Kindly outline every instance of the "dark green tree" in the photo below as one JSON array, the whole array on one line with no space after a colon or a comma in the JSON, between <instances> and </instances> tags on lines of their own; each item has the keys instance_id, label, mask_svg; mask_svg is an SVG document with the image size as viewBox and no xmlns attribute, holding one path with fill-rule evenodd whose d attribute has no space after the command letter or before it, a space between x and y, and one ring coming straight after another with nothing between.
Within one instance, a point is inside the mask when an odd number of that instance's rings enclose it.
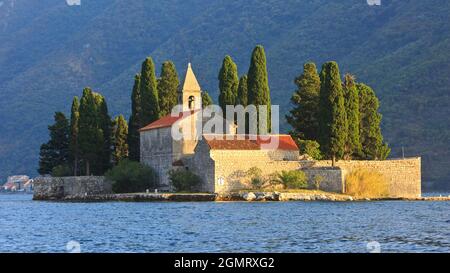
<instances>
[{"instance_id":1,"label":"dark green tree","mask_svg":"<svg viewBox=\"0 0 450 273\"><path fill-rule=\"evenodd\" d=\"M359 82L356 86L359 94L360 124L360 140L362 147L362 157L365 159L385 160L389 155L390 149L386 143L383 143L383 138L380 127L382 116L378 111L379 107L379 101L373 89L366 85Z\"/></svg>"},{"instance_id":2,"label":"dark green tree","mask_svg":"<svg viewBox=\"0 0 450 273\"><path fill-rule=\"evenodd\" d=\"M140 86L141 104L142 110L141 115L141 119L142 123L140 125L141 128L156 120L160 117L159 99L158 97L157 82L155 74L155 67L152 58L148 57L142 64L141 77Z\"/></svg>"},{"instance_id":3,"label":"dark green tree","mask_svg":"<svg viewBox=\"0 0 450 273\"><path fill-rule=\"evenodd\" d=\"M99 119L99 112L97 108L96 96L95 95L90 88L84 88L80 103L79 136L80 155L85 165L86 176L93 174L97 175L102 174L101 172L103 163L102 160L102 156L104 153L104 138L102 129L100 128Z\"/></svg>"},{"instance_id":4,"label":"dark green tree","mask_svg":"<svg viewBox=\"0 0 450 273\"><path fill-rule=\"evenodd\" d=\"M142 123L141 118L142 109L141 107L140 84L141 78L140 74L136 74L133 88L131 98L131 115L129 121L129 127L127 140L128 144L129 152L129 159L133 161L140 161L140 137L139 130Z\"/></svg>"},{"instance_id":5,"label":"dark green tree","mask_svg":"<svg viewBox=\"0 0 450 273\"><path fill-rule=\"evenodd\" d=\"M331 158L334 166L336 160L342 158L344 154L345 145L347 140L348 130L348 125L346 116L344 96L343 91L338 64L335 62L328 62L323 65L320 77L321 81L320 97L319 104L320 109L319 120L319 130L320 134L319 141L323 154Z\"/></svg>"},{"instance_id":6,"label":"dark green tree","mask_svg":"<svg viewBox=\"0 0 450 273\"><path fill-rule=\"evenodd\" d=\"M291 98L291 103L294 107L286 117L287 121L291 125L293 129L292 133L305 140L318 140L319 124L318 118L319 112L319 108L320 78L317 72L316 64L312 63L305 63L303 69L303 73L295 79L295 84L297 85L297 89Z\"/></svg>"},{"instance_id":7,"label":"dark green tree","mask_svg":"<svg viewBox=\"0 0 450 273\"><path fill-rule=\"evenodd\" d=\"M361 144L359 137L360 120L359 105L359 99L358 90L357 90L354 76L350 74L346 74L344 78L344 86L345 106L348 125L348 132L347 141L345 147L345 152L344 159L350 159L354 156L360 155L362 149Z\"/></svg>"},{"instance_id":8,"label":"dark green tree","mask_svg":"<svg viewBox=\"0 0 450 273\"><path fill-rule=\"evenodd\" d=\"M245 74L239 79L238 94L236 101L236 105L242 105L243 107L247 107L248 103L248 78L246 74ZM246 112L244 117L245 119L245 133L249 133L249 114ZM236 122L238 122L237 119Z\"/></svg>"},{"instance_id":9,"label":"dark green tree","mask_svg":"<svg viewBox=\"0 0 450 273\"><path fill-rule=\"evenodd\" d=\"M208 106L213 104L213 100L212 99L208 93L207 91L202 91L202 108L204 108Z\"/></svg>"},{"instance_id":10,"label":"dark green tree","mask_svg":"<svg viewBox=\"0 0 450 273\"><path fill-rule=\"evenodd\" d=\"M72 170L69 166L68 164L62 164L64 165L59 165L53 168L52 171L52 177L66 177L74 175Z\"/></svg>"},{"instance_id":11,"label":"dark green tree","mask_svg":"<svg viewBox=\"0 0 450 273\"><path fill-rule=\"evenodd\" d=\"M299 148L300 155L307 155L315 160L319 160L323 159L323 157L320 149L320 145L317 141L313 140L304 140L299 137L291 132L291 135L294 140Z\"/></svg>"},{"instance_id":12,"label":"dark green tree","mask_svg":"<svg viewBox=\"0 0 450 273\"><path fill-rule=\"evenodd\" d=\"M236 101L236 105L241 105L245 107L248 105L248 78L246 74L245 74L239 79L238 92L238 93Z\"/></svg>"},{"instance_id":13,"label":"dark green tree","mask_svg":"<svg viewBox=\"0 0 450 273\"><path fill-rule=\"evenodd\" d=\"M224 117L226 117L226 105L236 105L237 92L238 92L239 79L237 69L237 65L233 61L231 57L227 55L224 59L218 76L219 84L219 105L222 109Z\"/></svg>"},{"instance_id":14,"label":"dark green tree","mask_svg":"<svg viewBox=\"0 0 450 273\"><path fill-rule=\"evenodd\" d=\"M98 112L97 114L98 122L99 129L101 130L102 134L103 147L102 152L99 156L100 156L99 174L104 174L112 165L112 121L109 115L106 100L102 95L98 93L94 93L96 100L96 108Z\"/></svg>"},{"instance_id":15,"label":"dark green tree","mask_svg":"<svg viewBox=\"0 0 450 273\"><path fill-rule=\"evenodd\" d=\"M105 177L110 181L112 181L112 190L116 193L130 193L143 192L155 188L157 185L157 174L151 167L135 162L124 159L116 166L105 173Z\"/></svg>"},{"instance_id":16,"label":"dark green tree","mask_svg":"<svg viewBox=\"0 0 450 273\"><path fill-rule=\"evenodd\" d=\"M38 173L42 175L51 174L52 170L56 165L55 164L57 155L53 148L48 144L50 143L45 143L40 146L39 163Z\"/></svg>"},{"instance_id":17,"label":"dark green tree","mask_svg":"<svg viewBox=\"0 0 450 273\"><path fill-rule=\"evenodd\" d=\"M79 159L80 161L79 154L79 145L78 141L79 129L79 108L80 106L78 97L74 97L73 100L71 109L70 126L70 162L72 166L74 176L78 176L79 174Z\"/></svg>"},{"instance_id":18,"label":"dark green tree","mask_svg":"<svg viewBox=\"0 0 450 273\"><path fill-rule=\"evenodd\" d=\"M157 85L159 101L160 111L160 116L165 116L171 113L173 107L178 104L178 94L179 80L177 72L174 63L170 61L167 61L162 64L161 75Z\"/></svg>"},{"instance_id":19,"label":"dark green tree","mask_svg":"<svg viewBox=\"0 0 450 273\"><path fill-rule=\"evenodd\" d=\"M267 131L270 132L271 128L271 104L270 91L268 81L268 76L266 64L266 58L264 48L260 45L255 47L252 53L250 65L248 73L248 103L256 106L265 105L267 106ZM259 130L259 116L258 118L258 132Z\"/></svg>"},{"instance_id":20,"label":"dark green tree","mask_svg":"<svg viewBox=\"0 0 450 273\"><path fill-rule=\"evenodd\" d=\"M128 130L128 126L126 121L123 115L119 115L119 116L115 118L114 127L113 134L114 132L113 143L114 150L113 153L113 158L114 162L116 165L122 160L128 157L128 145L127 140Z\"/></svg>"},{"instance_id":21,"label":"dark green tree","mask_svg":"<svg viewBox=\"0 0 450 273\"><path fill-rule=\"evenodd\" d=\"M69 122L63 113L57 111L54 116L54 124L49 126L48 128L50 136L50 140L46 143L41 146L40 153L39 167L38 172L43 175L46 174L51 174L53 169L58 166L68 165L69 161L69 132L70 134Z\"/></svg>"}]
</instances>

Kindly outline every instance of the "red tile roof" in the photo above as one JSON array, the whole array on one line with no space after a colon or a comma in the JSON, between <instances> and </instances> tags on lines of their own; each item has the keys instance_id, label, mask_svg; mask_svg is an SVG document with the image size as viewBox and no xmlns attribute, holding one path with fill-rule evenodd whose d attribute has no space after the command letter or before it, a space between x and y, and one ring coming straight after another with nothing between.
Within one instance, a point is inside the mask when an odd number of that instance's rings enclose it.
<instances>
[{"instance_id":1,"label":"red tile roof","mask_svg":"<svg viewBox=\"0 0 450 273\"><path fill-rule=\"evenodd\" d=\"M270 135L269 139L265 136L253 136L245 135L243 139L238 139L237 135L225 135L229 137L232 136L232 139L228 139L223 135L205 135L206 142L207 142L211 149L226 150L288 150L297 151L298 147L290 135ZM181 119L190 116L194 111L187 111L175 116L168 115L158 120L153 122L139 130L140 132L145 131L172 126L176 122ZM277 145L274 147L269 147L270 142Z\"/></svg>"},{"instance_id":2,"label":"red tile roof","mask_svg":"<svg viewBox=\"0 0 450 273\"><path fill-rule=\"evenodd\" d=\"M183 118L186 117L190 116L193 112L194 111L186 111L181 113L177 116L168 115L157 120L140 129L139 132L155 129L167 127L171 127L174 123Z\"/></svg>"},{"instance_id":3,"label":"red tile roof","mask_svg":"<svg viewBox=\"0 0 450 273\"><path fill-rule=\"evenodd\" d=\"M238 139L237 135L233 135L233 139L228 139L224 137L217 135L205 135L205 140L211 149L224 150L284 150L297 151L298 147L295 142L290 135L271 135L270 138L266 139L267 136L256 136L256 139L246 135L244 139ZM272 143L276 145L272 148L269 144Z\"/></svg>"}]
</instances>

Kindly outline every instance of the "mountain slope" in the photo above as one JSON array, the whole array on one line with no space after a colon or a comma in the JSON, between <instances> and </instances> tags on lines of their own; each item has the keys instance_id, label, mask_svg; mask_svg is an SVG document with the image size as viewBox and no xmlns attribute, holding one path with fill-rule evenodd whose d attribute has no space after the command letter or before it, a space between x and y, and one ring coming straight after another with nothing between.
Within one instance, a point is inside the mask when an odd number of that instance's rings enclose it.
<instances>
[{"instance_id":1,"label":"mountain slope","mask_svg":"<svg viewBox=\"0 0 450 273\"><path fill-rule=\"evenodd\" d=\"M380 7L368 6L364 0L340 1L313 0L291 1L170 0L154 3L142 0L130 1L83 0L80 7L68 7L64 0L26 1L3 0L4 4L0 8L0 146L0 177L19 172L32 172L36 168L39 145L47 139L46 128L55 110L69 111L71 97L80 94L83 86L90 86L106 95L111 110L115 113L129 113L129 100L133 78L145 56L152 55L158 67L166 59L173 59L181 75L188 61L192 62L201 86L217 98L217 75L224 54L230 54L237 63L240 74L247 72L251 50L255 44L263 44L266 50L273 103L280 104L284 112L288 109L290 96L294 89L293 80L300 72L304 62L311 60L319 65L326 60L337 60L341 66L342 73L351 72L360 80L373 86L381 98L384 135L393 148L393 156L400 156L403 145L407 156L423 155L425 181L444 181L450 178L449 168L450 154L447 144L450 139L449 105L450 67L450 3L445 0L418 1L384 0Z\"/></svg>"}]
</instances>

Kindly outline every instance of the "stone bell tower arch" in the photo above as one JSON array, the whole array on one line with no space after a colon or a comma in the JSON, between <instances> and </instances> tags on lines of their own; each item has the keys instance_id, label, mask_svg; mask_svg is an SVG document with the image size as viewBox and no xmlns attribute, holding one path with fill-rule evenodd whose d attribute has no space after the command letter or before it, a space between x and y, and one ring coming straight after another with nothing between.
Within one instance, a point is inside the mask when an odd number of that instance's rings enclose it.
<instances>
[{"instance_id":1,"label":"stone bell tower arch","mask_svg":"<svg viewBox=\"0 0 450 273\"><path fill-rule=\"evenodd\" d=\"M191 63L188 63L188 66L184 80L181 92L181 102L183 106L183 111L198 110L202 108L201 89L191 67Z\"/></svg>"}]
</instances>

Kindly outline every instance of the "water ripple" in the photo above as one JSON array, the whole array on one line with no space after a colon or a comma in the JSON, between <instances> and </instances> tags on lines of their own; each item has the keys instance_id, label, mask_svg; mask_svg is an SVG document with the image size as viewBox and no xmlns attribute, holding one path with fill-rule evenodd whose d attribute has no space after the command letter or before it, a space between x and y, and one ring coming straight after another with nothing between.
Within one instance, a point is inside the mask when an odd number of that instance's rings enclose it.
<instances>
[{"instance_id":1,"label":"water ripple","mask_svg":"<svg viewBox=\"0 0 450 273\"><path fill-rule=\"evenodd\" d=\"M0 195L0 252L65 252L67 243L72 240L79 242L82 252L280 252L367 252L366 244L371 241L379 241L382 252L450 252L450 247L450 202L378 202L332 203L315 202L267 203L224 202L216 203L71 203L33 202L30 195Z\"/></svg>"}]
</instances>

